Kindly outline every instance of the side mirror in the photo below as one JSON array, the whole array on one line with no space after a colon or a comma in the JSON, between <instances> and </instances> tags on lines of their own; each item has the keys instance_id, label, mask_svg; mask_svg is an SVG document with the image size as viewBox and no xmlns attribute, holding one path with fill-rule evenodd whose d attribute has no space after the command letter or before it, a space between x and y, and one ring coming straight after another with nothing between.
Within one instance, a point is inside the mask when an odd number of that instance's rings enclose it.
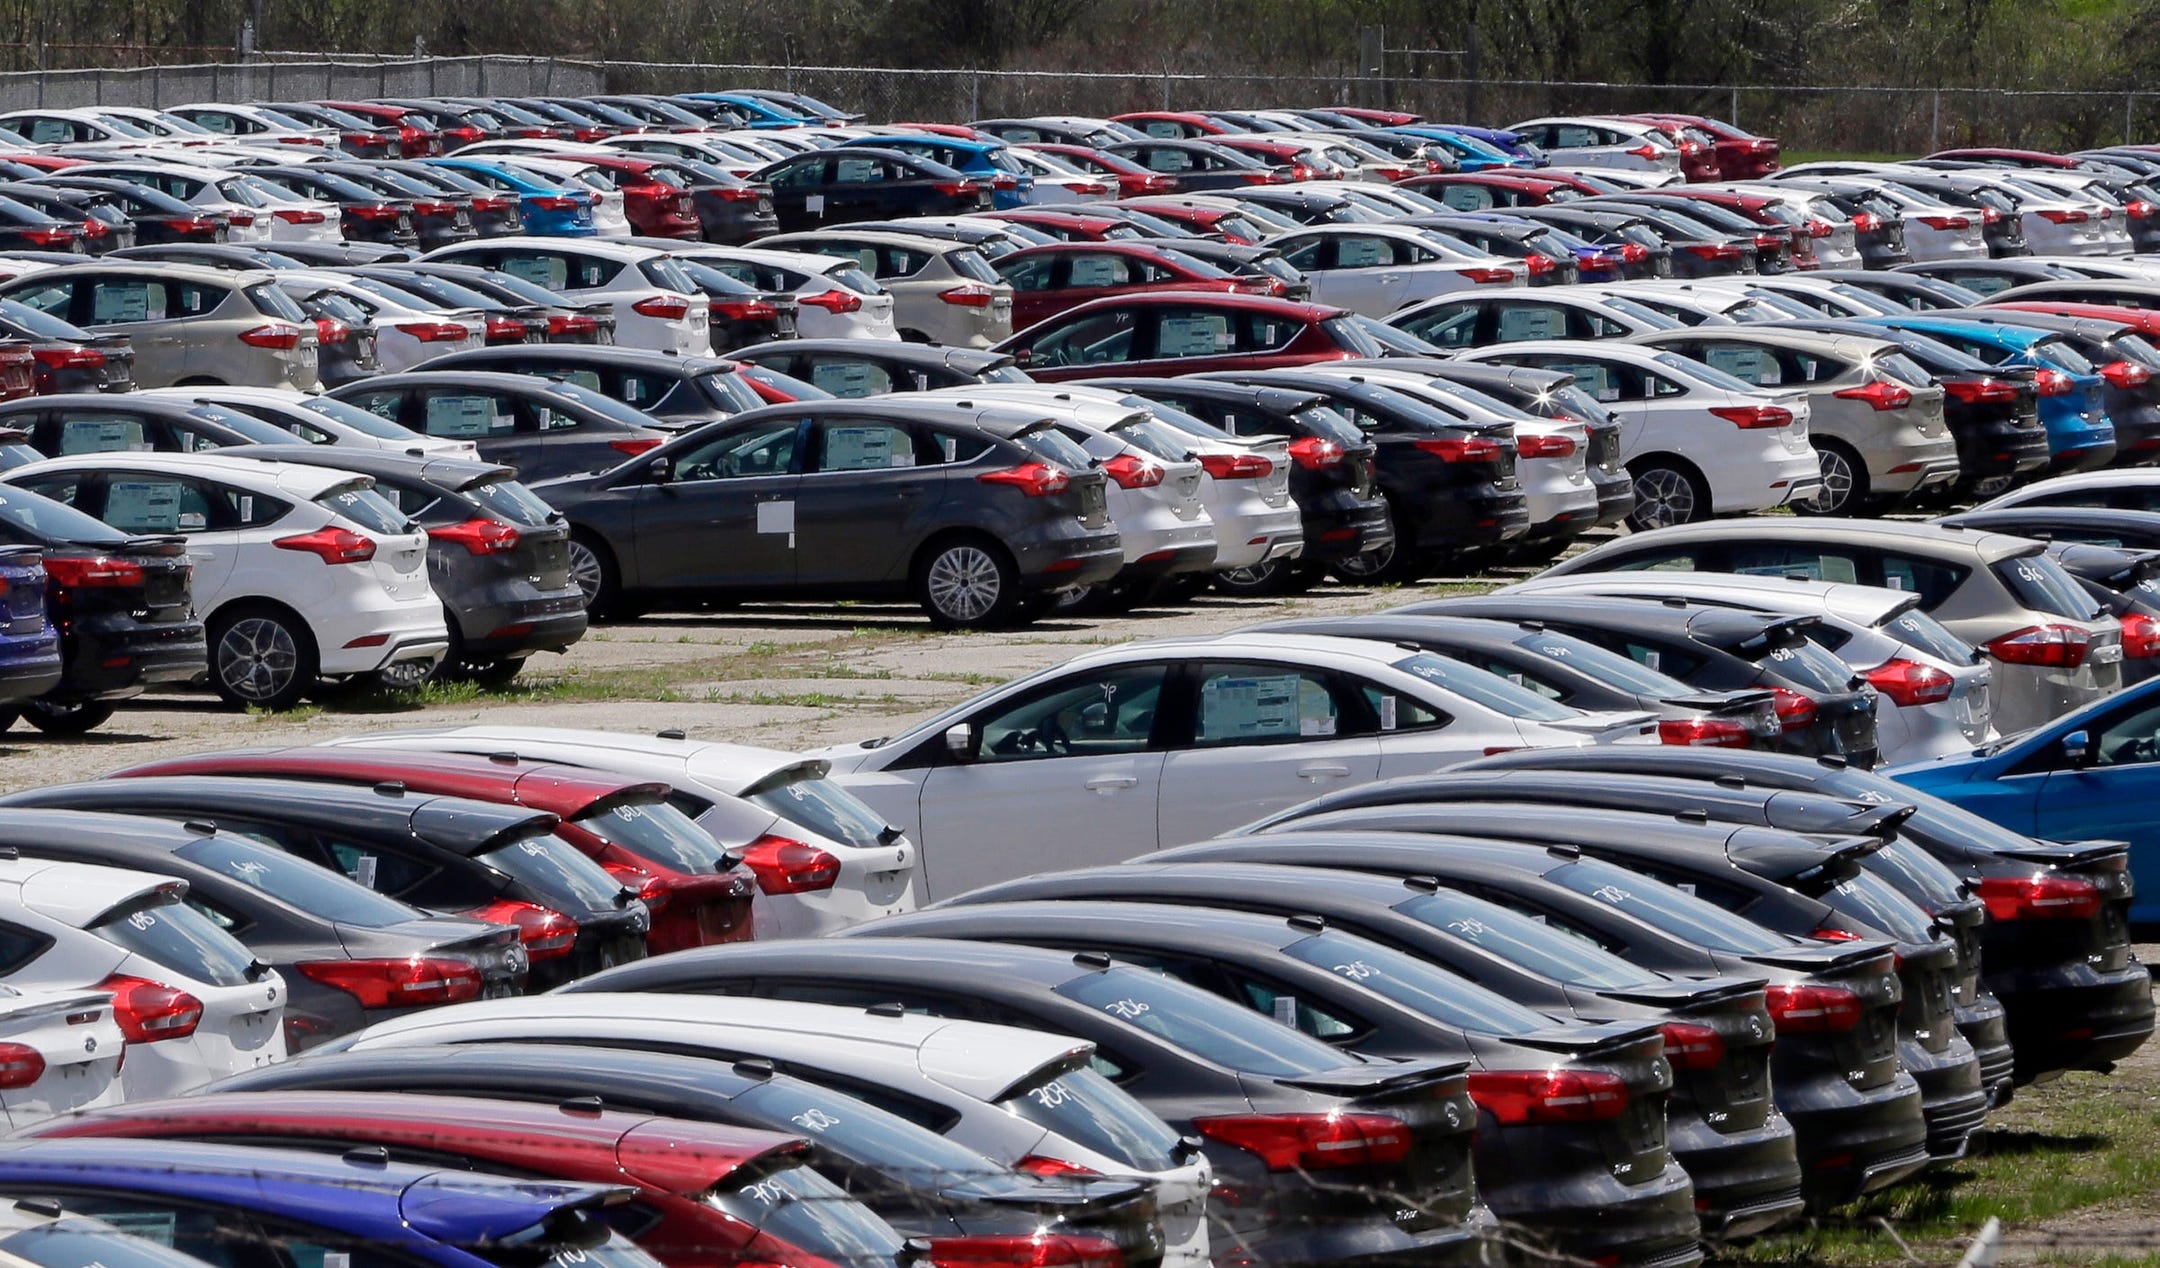
<instances>
[{"instance_id":1,"label":"side mirror","mask_svg":"<svg viewBox=\"0 0 2160 1268\"><path fill-rule=\"evenodd\" d=\"M2072 768L2083 768L2090 765L2093 757L2089 732L2080 728L2061 737L2060 746L2062 754Z\"/></svg>"},{"instance_id":2,"label":"side mirror","mask_svg":"<svg viewBox=\"0 0 2160 1268\"><path fill-rule=\"evenodd\" d=\"M973 762L977 756L977 735L971 724L959 723L948 728L943 735L948 755L961 762Z\"/></svg>"},{"instance_id":3,"label":"side mirror","mask_svg":"<svg viewBox=\"0 0 2160 1268\"><path fill-rule=\"evenodd\" d=\"M650 483L665 484L671 482L674 474L672 458L663 454L653 459L648 465L647 472Z\"/></svg>"}]
</instances>

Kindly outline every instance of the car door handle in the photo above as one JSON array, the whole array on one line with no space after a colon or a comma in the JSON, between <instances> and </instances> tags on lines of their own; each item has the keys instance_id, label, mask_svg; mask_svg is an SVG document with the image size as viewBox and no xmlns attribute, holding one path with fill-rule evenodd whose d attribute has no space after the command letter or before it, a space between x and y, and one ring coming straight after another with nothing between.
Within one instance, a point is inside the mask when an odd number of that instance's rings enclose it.
<instances>
[{"instance_id":1,"label":"car door handle","mask_svg":"<svg viewBox=\"0 0 2160 1268\"><path fill-rule=\"evenodd\" d=\"M1320 763L1312 763L1299 767L1297 773L1300 778L1313 782L1330 778L1347 778L1351 773L1348 767L1343 765Z\"/></svg>"},{"instance_id":2,"label":"car door handle","mask_svg":"<svg viewBox=\"0 0 2160 1268\"><path fill-rule=\"evenodd\" d=\"M896 496L902 498L915 498L921 496L924 490L918 485L907 485L897 488Z\"/></svg>"},{"instance_id":3,"label":"car door handle","mask_svg":"<svg viewBox=\"0 0 2160 1268\"><path fill-rule=\"evenodd\" d=\"M1136 776L1099 776L1087 780L1084 786L1090 790L1103 795L1109 795L1115 792L1136 787L1138 782Z\"/></svg>"}]
</instances>

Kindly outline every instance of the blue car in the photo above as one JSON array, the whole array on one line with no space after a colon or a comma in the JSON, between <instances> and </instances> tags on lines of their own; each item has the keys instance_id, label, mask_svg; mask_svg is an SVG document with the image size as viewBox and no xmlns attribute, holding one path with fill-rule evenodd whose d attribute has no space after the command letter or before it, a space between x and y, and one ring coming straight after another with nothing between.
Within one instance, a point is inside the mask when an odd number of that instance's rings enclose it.
<instances>
[{"instance_id":1,"label":"blue car","mask_svg":"<svg viewBox=\"0 0 2160 1268\"><path fill-rule=\"evenodd\" d=\"M1460 172L1471 172L1498 169L1528 168L1540 165L1530 158L1510 153L1495 145L1461 131L1420 124L1390 128L1383 131L1412 136L1440 146L1455 158Z\"/></svg>"},{"instance_id":2,"label":"blue car","mask_svg":"<svg viewBox=\"0 0 2160 1268\"><path fill-rule=\"evenodd\" d=\"M501 1248L516 1247L536 1265L577 1260L596 1268L657 1268L657 1261L611 1234L600 1209L631 1199L633 1188L503 1178L380 1161L362 1151L341 1155L189 1142L83 1138L10 1142L0 1146L0 1192L12 1198L41 1197L61 1200L69 1212L104 1219L136 1234L217 1265L327 1265L334 1254L351 1264L435 1265L439 1268L499 1268Z\"/></svg>"},{"instance_id":3,"label":"blue car","mask_svg":"<svg viewBox=\"0 0 2160 1268\"><path fill-rule=\"evenodd\" d=\"M594 212L599 197L593 191L562 185L516 166L512 161L494 161L481 157L449 157L418 160L429 166L445 168L517 198L523 235L571 238L595 236Z\"/></svg>"},{"instance_id":4,"label":"blue car","mask_svg":"<svg viewBox=\"0 0 2160 1268\"><path fill-rule=\"evenodd\" d=\"M1531 161L1531 165L1539 167L1548 166L1550 161L1544 152L1521 134L1509 130L1450 123L1445 124L1428 121L1414 126L1437 129L1476 140L1505 154Z\"/></svg>"},{"instance_id":5,"label":"blue car","mask_svg":"<svg viewBox=\"0 0 2160 1268\"><path fill-rule=\"evenodd\" d=\"M1003 142L976 142L947 136L923 134L895 134L852 139L835 148L864 147L895 150L924 157L980 180L992 189L994 209L1009 210L1031 203L1035 178L1014 160Z\"/></svg>"},{"instance_id":6,"label":"blue car","mask_svg":"<svg viewBox=\"0 0 2160 1268\"><path fill-rule=\"evenodd\" d=\"M691 102L710 102L720 104L745 117L747 127L754 129L771 129L826 126L829 121L810 112L786 106L757 94L737 91L678 94L681 99Z\"/></svg>"},{"instance_id":7,"label":"blue car","mask_svg":"<svg viewBox=\"0 0 2160 1268\"><path fill-rule=\"evenodd\" d=\"M2059 474L2100 467L2114 457L2117 445L2115 427L2104 410L2106 383L2091 363L2056 332L2005 324L1992 318L1985 322L1921 313L1860 319L1864 322L1924 334L1991 365L2036 369L2039 415L2048 436L2051 470Z\"/></svg>"}]
</instances>

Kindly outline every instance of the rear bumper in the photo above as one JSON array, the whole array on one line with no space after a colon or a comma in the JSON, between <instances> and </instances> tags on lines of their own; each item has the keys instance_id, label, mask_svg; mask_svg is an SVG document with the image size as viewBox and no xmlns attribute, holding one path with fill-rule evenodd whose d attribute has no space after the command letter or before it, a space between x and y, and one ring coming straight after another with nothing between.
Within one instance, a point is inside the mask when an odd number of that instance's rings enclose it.
<instances>
[{"instance_id":1,"label":"rear bumper","mask_svg":"<svg viewBox=\"0 0 2160 1268\"><path fill-rule=\"evenodd\" d=\"M46 695L62 681L63 666L58 637L48 627L44 633L0 638L0 703L10 703Z\"/></svg>"},{"instance_id":2,"label":"rear bumper","mask_svg":"<svg viewBox=\"0 0 2160 1268\"><path fill-rule=\"evenodd\" d=\"M1302 519L1295 504L1286 501L1281 507L1271 507L1256 497L1232 506L1208 506L1218 547L1213 566L1224 569L1249 567L1269 560L1297 554L1303 543Z\"/></svg>"},{"instance_id":3,"label":"rear bumper","mask_svg":"<svg viewBox=\"0 0 2160 1268\"><path fill-rule=\"evenodd\" d=\"M541 651L562 652L582 638L589 624L580 593L573 588L565 593L521 602L453 610L462 636L462 654L478 659L517 659Z\"/></svg>"},{"instance_id":4,"label":"rear bumper","mask_svg":"<svg viewBox=\"0 0 2160 1268\"><path fill-rule=\"evenodd\" d=\"M1054 591L1102 583L1114 578L1124 566L1124 551L1120 536L1114 531L1092 531L1076 527L1073 536L1010 543L1023 587L1035 592Z\"/></svg>"},{"instance_id":5,"label":"rear bumper","mask_svg":"<svg viewBox=\"0 0 2160 1268\"><path fill-rule=\"evenodd\" d=\"M1346 492L1339 502L1331 499L1326 506L1307 514L1303 522L1304 546L1300 558L1307 562L1331 563L1383 548L1393 542L1394 534L1384 502L1376 497L1361 502Z\"/></svg>"},{"instance_id":6,"label":"rear bumper","mask_svg":"<svg viewBox=\"0 0 2160 1268\"><path fill-rule=\"evenodd\" d=\"M1763 1125L1750 1131L1723 1133L1709 1127L1697 1114L1674 1115L1671 1124L1672 1154L1694 1180L1695 1206L1707 1237L1740 1237L1760 1233L1799 1215L1803 1207L1802 1178L1795 1132L1790 1122L1773 1110Z\"/></svg>"},{"instance_id":7,"label":"rear bumper","mask_svg":"<svg viewBox=\"0 0 2160 1268\"><path fill-rule=\"evenodd\" d=\"M1982 1124L1992 1101L1982 1082L1980 1062L1967 1044L1955 1042L1942 1053L1928 1053L1915 1042L1900 1040L1900 1058L1921 1088L1929 1157L1935 1162L1950 1161L1964 1156L1971 1133Z\"/></svg>"},{"instance_id":8,"label":"rear bumper","mask_svg":"<svg viewBox=\"0 0 2160 1268\"><path fill-rule=\"evenodd\" d=\"M1492 1212L1480 1204L1458 1225L1415 1233L1405 1232L1381 1217L1319 1225L1272 1228L1262 1234L1243 1237L1216 1229L1211 1236L1211 1255L1218 1265L1263 1264L1273 1268L1420 1268L1497 1268L1511 1261L1505 1250L1505 1231Z\"/></svg>"},{"instance_id":9,"label":"rear bumper","mask_svg":"<svg viewBox=\"0 0 2160 1268\"><path fill-rule=\"evenodd\" d=\"M1480 1186L1502 1220L1528 1241L1548 1243L1555 1254L1592 1262L1677 1268L1701 1261L1701 1223L1695 1212L1694 1189L1687 1172L1674 1160L1655 1180L1628 1186L1607 1175L1526 1177L1520 1185L1491 1189L1480 1179Z\"/></svg>"},{"instance_id":10,"label":"rear bumper","mask_svg":"<svg viewBox=\"0 0 2160 1268\"><path fill-rule=\"evenodd\" d=\"M201 622L189 620L158 625L86 623L64 640L65 669L59 685L50 693L53 699L66 702L127 697L152 684L187 681L204 674L208 654Z\"/></svg>"},{"instance_id":11,"label":"rear bumper","mask_svg":"<svg viewBox=\"0 0 2160 1268\"><path fill-rule=\"evenodd\" d=\"M1204 544L1175 545L1158 548L1124 565L1117 575L1132 580L1144 580L1164 578L1192 572L1207 571L1215 568L1216 548L1211 540Z\"/></svg>"},{"instance_id":12,"label":"rear bumper","mask_svg":"<svg viewBox=\"0 0 2160 1268\"><path fill-rule=\"evenodd\" d=\"M1835 1204L1895 1183L1923 1169L1929 1161L1921 1088L1910 1075L1900 1074L1893 1081L1869 1090L1854 1089L1833 1072L1823 1072L1806 1081L1777 1083L1779 1106L1794 1127L1805 1195L1812 1204Z\"/></svg>"},{"instance_id":13,"label":"rear bumper","mask_svg":"<svg viewBox=\"0 0 2160 1268\"><path fill-rule=\"evenodd\" d=\"M2141 1047L2153 1034L2156 1014L2148 968L2134 960L2124 968L2106 973L2084 964L2067 964L2051 970L2019 970L1985 978L1987 986L2004 1002L2008 1038L2016 1055L2015 1081L2022 1085L2043 1076L2070 1070L2104 1070Z\"/></svg>"},{"instance_id":14,"label":"rear bumper","mask_svg":"<svg viewBox=\"0 0 2160 1268\"><path fill-rule=\"evenodd\" d=\"M1956 1009L1956 1023L1959 1032L1973 1048L1979 1064L1981 1086L1989 1095L1991 1107L2001 1105L2009 1101L2016 1060L2013 1047L2008 1037L2006 1009L1983 990L1981 1000L1968 1007Z\"/></svg>"}]
</instances>

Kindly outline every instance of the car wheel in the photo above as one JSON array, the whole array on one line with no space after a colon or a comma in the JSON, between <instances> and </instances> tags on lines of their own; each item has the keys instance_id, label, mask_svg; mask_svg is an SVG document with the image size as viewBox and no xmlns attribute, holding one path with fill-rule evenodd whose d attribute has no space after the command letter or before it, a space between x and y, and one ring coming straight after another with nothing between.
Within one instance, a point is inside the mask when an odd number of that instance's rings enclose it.
<instances>
[{"instance_id":1,"label":"car wheel","mask_svg":"<svg viewBox=\"0 0 2160 1268\"><path fill-rule=\"evenodd\" d=\"M1401 541L1400 520L1389 501L1386 508L1392 537L1387 545L1337 562L1331 570L1338 579L1353 585L1377 585L1410 583L1418 579L1426 565L1426 559Z\"/></svg>"},{"instance_id":2,"label":"car wheel","mask_svg":"<svg viewBox=\"0 0 2160 1268\"><path fill-rule=\"evenodd\" d=\"M410 660L396 663L376 672L374 676L375 683L384 689L396 691L416 691L443 674L447 661Z\"/></svg>"},{"instance_id":3,"label":"car wheel","mask_svg":"<svg viewBox=\"0 0 2160 1268\"><path fill-rule=\"evenodd\" d=\"M525 668L527 657L480 660L461 660L456 667L457 676L485 687L500 687L508 684Z\"/></svg>"},{"instance_id":4,"label":"car wheel","mask_svg":"<svg viewBox=\"0 0 2160 1268\"><path fill-rule=\"evenodd\" d=\"M115 714L115 706L109 702L95 701L63 704L34 699L21 709L23 717L36 729L48 735L68 737L86 734L108 721Z\"/></svg>"},{"instance_id":5,"label":"car wheel","mask_svg":"<svg viewBox=\"0 0 2160 1268\"><path fill-rule=\"evenodd\" d=\"M929 549L916 570L916 596L935 626L942 628L986 628L1001 622L1021 600L1017 571L1002 548L985 539L969 537L948 540Z\"/></svg>"},{"instance_id":6,"label":"car wheel","mask_svg":"<svg viewBox=\"0 0 2160 1268\"><path fill-rule=\"evenodd\" d=\"M598 621L612 619L625 613L620 594L619 579L613 556L606 546L586 533L573 533L567 545L568 570L571 578L581 591L589 618Z\"/></svg>"},{"instance_id":7,"label":"car wheel","mask_svg":"<svg viewBox=\"0 0 2160 1268\"><path fill-rule=\"evenodd\" d=\"M232 705L282 711L296 706L318 676L319 657L311 633L290 611L265 606L230 609L217 615L209 632L211 683L219 695Z\"/></svg>"},{"instance_id":8,"label":"car wheel","mask_svg":"<svg viewBox=\"0 0 2160 1268\"><path fill-rule=\"evenodd\" d=\"M1295 587L1293 576L1293 561L1272 560L1244 568L1220 570L1213 575L1213 586L1226 595L1245 597L1269 597L1291 593Z\"/></svg>"},{"instance_id":9,"label":"car wheel","mask_svg":"<svg viewBox=\"0 0 2160 1268\"><path fill-rule=\"evenodd\" d=\"M1692 468L1669 460L1651 460L1631 468L1637 504L1625 521L1631 529L1638 531L1696 522L1710 517L1710 493Z\"/></svg>"},{"instance_id":10,"label":"car wheel","mask_svg":"<svg viewBox=\"0 0 2160 1268\"><path fill-rule=\"evenodd\" d=\"M1794 511L1803 515L1843 515L1855 513L1867 503L1869 480L1865 464L1853 450L1835 442L1824 442L1815 446L1823 484L1816 497L1792 503Z\"/></svg>"}]
</instances>

